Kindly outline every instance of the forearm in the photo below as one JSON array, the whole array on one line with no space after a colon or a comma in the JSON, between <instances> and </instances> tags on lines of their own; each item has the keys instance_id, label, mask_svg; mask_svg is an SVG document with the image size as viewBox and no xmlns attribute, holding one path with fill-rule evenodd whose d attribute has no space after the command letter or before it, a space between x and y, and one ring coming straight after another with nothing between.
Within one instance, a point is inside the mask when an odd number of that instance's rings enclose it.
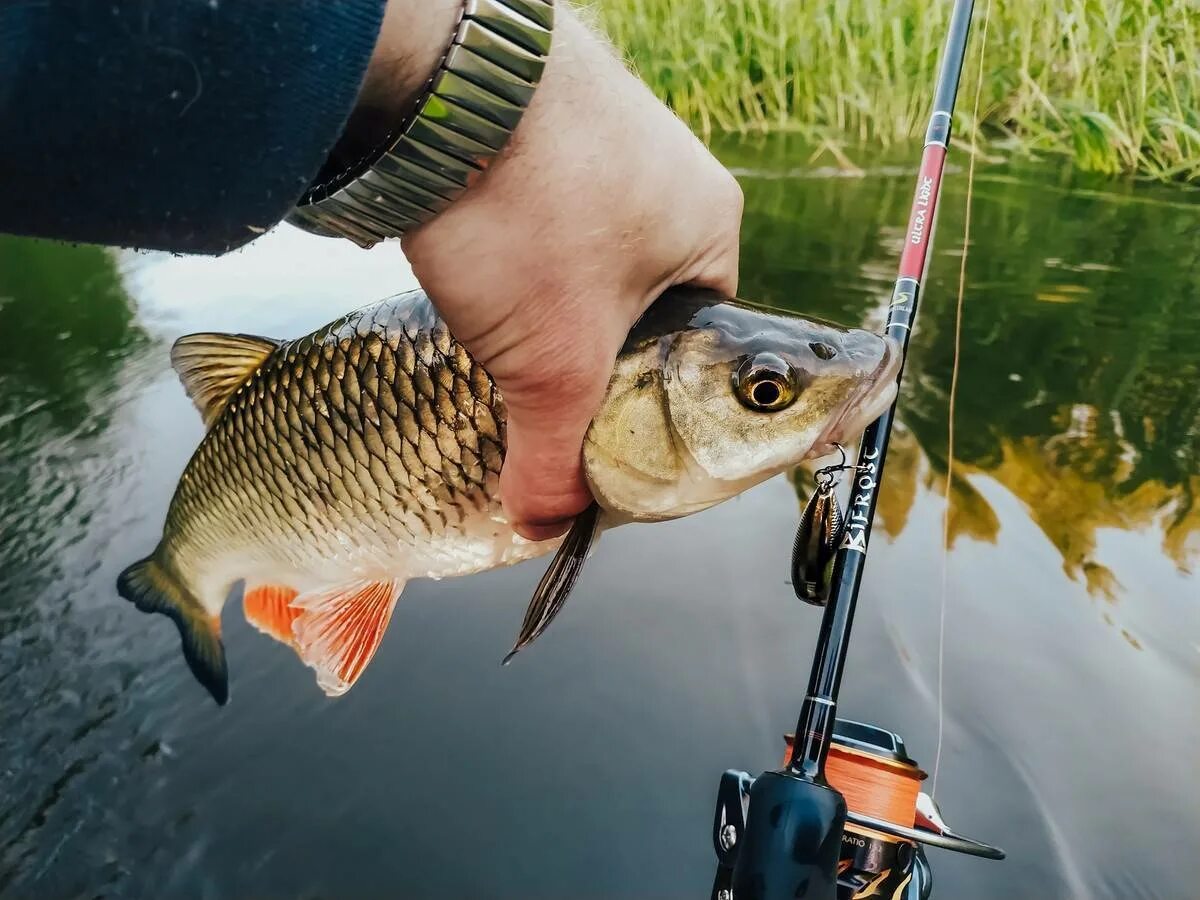
<instances>
[{"instance_id":1,"label":"forearm","mask_svg":"<svg viewBox=\"0 0 1200 900\"><path fill-rule=\"evenodd\" d=\"M222 0L218 2L98 3L93 0L46 0L40 3L0 3L0 190L0 230L75 241L215 253L243 244L277 223L308 185L344 128L375 46L384 9L383 0ZM419 0L403 0L415 17Z\"/></svg>"},{"instance_id":2,"label":"forearm","mask_svg":"<svg viewBox=\"0 0 1200 900\"><path fill-rule=\"evenodd\" d=\"M0 128L17 137L0 148L0 186L9 201L0 211L0 230L69 240L195 252L218 252L238 246L278 223L311 184L320 184L368 163L413 110L447 50L463 11L463 0L389 0L324 0L225 0L221 3L162 2L144 10L131 4L108 7L88 0L50 0L0 7Z\"/></svg>"},{"instance_id":3,"label":"forearm","mask_svg":"<svg viewBox=\"0 0 1200 900\"><path fill-rule=\"evenodd\" d=\"M359 104L404 113L411 107L447 49L463 9L463 0L390 0L359 100Z\"/></svg>"}]
</instances>

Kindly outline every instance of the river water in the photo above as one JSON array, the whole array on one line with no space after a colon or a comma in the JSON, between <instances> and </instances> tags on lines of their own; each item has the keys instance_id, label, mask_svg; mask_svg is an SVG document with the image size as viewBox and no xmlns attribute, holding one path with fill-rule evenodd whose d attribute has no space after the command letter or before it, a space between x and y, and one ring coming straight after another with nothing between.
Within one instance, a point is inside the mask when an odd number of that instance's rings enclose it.
<instances>
[{"instance_id":1,"label":"river water","mask_svg":"<svg viewBox=\"0 0 1200 900\"><path fill-rule=\"evenodd\" d=\"M32 897L706 897L712 877L711 818L717 778L725 768L774 768L801 700L819 614L794 600L785 581L798 492L781 476L714 510L676 522L607 533L564 614L536 648L500 669L544 561L459 580L411 582L370 671L345 698L328 701L289 652L252 631L233 607L224 616L233 700L219 710L185 670L174 626L117 598L116 573L155 544L174 484L203 429L168 365L169 342L189 330L228 330L292 336L413 283L396 246L365 252L283 227L225 259L195 259L0 239L0 872L0 897ZM948 556L941 550L950 342L963 232L964 172L950 172L843 689L840 714L899 731L925 769L933 767L938 725L938 640L946 565L943 749L936 797L952 827L1006 848L1002 864L931 851L938 898L1195 898L1200 876L1200 334L1200 195L1187 190L1102 181L1048 163L983 165L977 179L967 282ZM742 295L856 325L882 321L912 189L911 163L879 161L851 174L781 141L719 148L746 188Z\"/></svg>"}]
</instances>

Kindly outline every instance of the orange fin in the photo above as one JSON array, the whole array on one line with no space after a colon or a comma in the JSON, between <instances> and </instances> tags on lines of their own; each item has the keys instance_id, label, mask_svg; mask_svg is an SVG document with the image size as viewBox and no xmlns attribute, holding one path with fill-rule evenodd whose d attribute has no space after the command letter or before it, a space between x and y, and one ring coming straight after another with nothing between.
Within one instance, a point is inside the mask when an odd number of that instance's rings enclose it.
<instances>
[{"instance_id":1,"label":"orange fin","mask_svg":"<svg viewBox=\"0 0 1200 900\"><path fill-rule=\"evenodd\" d=\"M383 581L360 581L303 594L292 601L291 609L298 614L292 626L293 644L302 661L317 672L318 683L328 696L338 696L346 692L358 679L378 648L405 582L402 578Z\"/></svg>"},{"instance_id":2,"label":"orange fin","mask_svg":"<svg viewBox=\"0 0 1200 900\"><path fill-rule=\"evenodd\" d=\"M262 632L289 646L294 646L293 623L300 614L299 610L292 609L289 605L298 593L295 589L284 585L264 584L245 591L243 599L243 611L247 622Z\"/></svg>"}]
</instances>

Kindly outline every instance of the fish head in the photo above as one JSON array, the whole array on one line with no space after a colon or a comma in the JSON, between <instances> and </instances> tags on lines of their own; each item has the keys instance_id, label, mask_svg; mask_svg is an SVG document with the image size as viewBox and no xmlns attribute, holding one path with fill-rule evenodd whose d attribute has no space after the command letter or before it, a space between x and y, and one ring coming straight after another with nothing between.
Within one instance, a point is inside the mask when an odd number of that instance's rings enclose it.
<instances>
[{"instance_id":1,"label":"fish head","mask_svg":"<svg viewBox=\"0 0 1200 900\"><path fill-rule=\"evenodd\" d=\"M853 439L895 399L901 354L898 345L876 334L728 300L707 291L676 289L657 301L638 322L618 357L606 396L584 439L584 467L589 486L598 503L617 521L661 521L693 513L724 501L807 458L822 456Z\"/></svg>"}]
</instances>

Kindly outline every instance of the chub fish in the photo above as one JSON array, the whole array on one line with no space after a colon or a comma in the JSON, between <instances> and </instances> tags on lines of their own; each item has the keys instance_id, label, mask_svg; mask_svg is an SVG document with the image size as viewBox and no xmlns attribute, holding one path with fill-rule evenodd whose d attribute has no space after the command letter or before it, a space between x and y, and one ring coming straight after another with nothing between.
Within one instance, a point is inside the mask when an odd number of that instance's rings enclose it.
<instances>
[{"instance_id":1,"label":"chub fish","mask_svg":"<svg viewBox=\"0 0 1200 900\"><path fill-rule=\"evenodd\" d=\"M305 337L290 342L243 335L195 334L177 340L171 361L209 429L178 482L159 544L152 554L121 572L117 591L144 611L164 613L176 622L188 666L219 704L228 699L227 668L220 632L221 607L242 581L244 615L253 626L292 647L328 695L341 694L356 682L376 651L407 579L466 575L559 550L529 608L514 652L540 634L561 607L598 533L617 524L668 520L710 507L797 463L854 437L894 399L899 354L894 346L872 333L762 309L700 290L674 289L655 302L635 326L619 354L605 399L587 434L582 454L586 478L596 502L562 539L532 543L514 534L499 503L498 486L505 450L505 405L491 377L453 337L424 293L415 290L354 312Z\"/></svg>"}]
</instances>

